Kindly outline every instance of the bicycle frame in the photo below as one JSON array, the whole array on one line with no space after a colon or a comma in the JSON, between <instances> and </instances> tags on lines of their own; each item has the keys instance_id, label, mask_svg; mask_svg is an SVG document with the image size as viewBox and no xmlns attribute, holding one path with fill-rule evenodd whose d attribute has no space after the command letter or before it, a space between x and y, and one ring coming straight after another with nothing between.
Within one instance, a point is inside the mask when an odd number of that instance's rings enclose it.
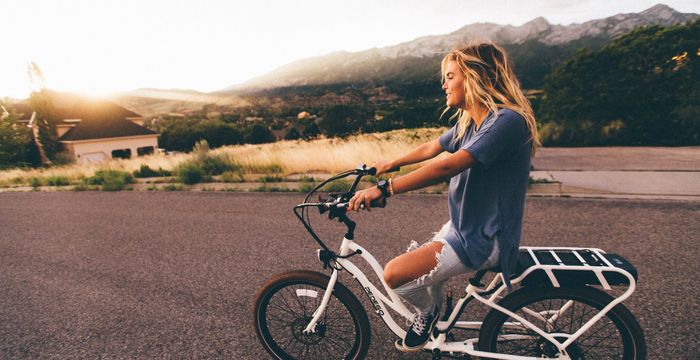
<instances>
[{"instance_id":1,"label":"bicycle frame","mask_svg":"<svg viewBox=\"0 0 700 360\"><path fill-rule=\"evenodd\" d=\"M636 285L634 277L627 272L614 266L601 255L603 251L599 249L551 247L522 247L531 254L536 250L550 250L555 255L553 250L592 250L605 262L606 266L590 267L581 259L584 265L580 266L560 265L542 265L535 259L536 264L511 281L514 285L519 283L532 272L539 269L544 270L554 287L559 287L560 283L554 274L555 270L581 270L594 271L604 289L609 290L609 285L602 273L608 271L620 273L628 279L629 283L628 289L572 334L555 334L549 333L522 317L496 304L506 290L500 273L483 289L470 284L466 287L466 295L459 299L447 320L437 322L436 326L439 336L433 338L425 345L424 350L432 351L437 350L448 353L461 353L484 358L514 360L535 359L539 358L502 354L476 350L474 345L479 341L476 337L462 341L447 341L447 332L453 328L479 330L483 322L471 321L455 321L461 314L467 301L472 297L487 306L508 315L517 322L504 324L505 326L520 327L525 326L555 345L561 354L560 359L568 359L565 349L590 328L615 306L625 300L634 292ZM386 324L397 337L404 338L407 332L399 325L387 309L391 309L411 322L414 315L412 311L408 310L397 294L384 281L382 266L369 252L353 240L343 238L338 255L345 256L355 254L363 258L371 267L380 281L388 296L378 289L356 265L348 258L336 258L334 269L320 305L304 332L315 332L316 323L324 313L332 291L337 281L339 270L345 269L358 281L367 295L377 315L381 317ZM568 310L570 302L553 314L530 313L547 324L552 322ZM529 335L509 335L511 339L529 337ZM554 337L567 338L563 343ZM481 296L488 292L488 297Z\"/></svg>"},{"instance_id":2,"label":"bicycle frame","mask_svg":"<svg viewBox=\"0 0 700 360\"><path fill-rule=\"evenodd\" d=\"M635 278L628 272L613 265L603 255L603 250L591 248L547 247L523 247L519 249L527 251L535 263L510 282L516 286L534 271L543 271L553 287L560 287L561 283L557 277L555 272L568 271L592 271L600 284L606 291L612 288L602 273L607 272L617 272L627 279L628 288L584 324L573 334L549 333L522 317L497 304L507 289L504 283L502 274L498 273L487 287L480 288L470 283L466 288L465 296L460 298L447 319L436 323L437 337L433 336L422 350L466 354L482 358L503 359L509 360L538 359L534 357L517 356L476 350L477 337L461 341L447 341L447 334L451 328L480 330L483 323L476 321L457 321L468 301L473 298L485 305L507 315L514 320L503 325L505 327L527 328L556 346L559 352L559 359L570 359L565 349L574 342L612 309L631 295L636 287ZM345 211L335 210L341 205L341 200L348 202L363 175L374 175L376 168L367 169L362 163L357 169L339 174L319 184L308 194L303 203L295 208L295 213L309 233L324 250L332 253L301 215L296 213L296 209L307 206L320 207L321 213L328 210L330 219L338 218L348 226L348 232L343 238L338 254L327 259L319 258L334 269L320 304L303 332L315 332L317 323L325 312L331 294L337 282L339 270L345 269L358 281L367 295L375 311L398 338L405 338L406 332L394 319L387 309L391 309L409 321L413 321L413 312L408 310L400 298L384 281L383 268L371 254L353 240L355 223L345 216ZM345 177L351 175L358 175L348 192L329 203L307 203L310 196L328 182ZM572 300L554 312L539 313L523 307L523 311L541 321L551 330L551 324L570 308ZM374 285L367 277L349 258L358 255L363 258L370 266L378 278L387 295ZM554 250L571 251L579 261L580 265L564 264ZM559 265L542 264L535 255L535 251L548 251ZM588 264L577 251L587 250L602 260L602 264ZM513 339L527 339L534 335L505 335L498 338ZM566 340L561 342L557 338Z\"/></svg>"}]
</instances>

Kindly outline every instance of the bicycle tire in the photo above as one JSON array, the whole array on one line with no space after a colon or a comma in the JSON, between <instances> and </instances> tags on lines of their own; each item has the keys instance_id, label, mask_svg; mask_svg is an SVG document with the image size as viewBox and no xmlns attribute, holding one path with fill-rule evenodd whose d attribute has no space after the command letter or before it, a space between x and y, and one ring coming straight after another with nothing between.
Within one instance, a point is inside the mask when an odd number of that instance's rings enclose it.
<instances>
[{"instance_id":1,"label":"bicycle tire","mask_svg":"<svg viewBox=\"0 0 700 360\"><path fill-rule=\"evenodd\" d=\"M279 274L270 279L258 292L254 304L254 323L257 335L266 351L277 359L326 359L330 358L363 359L366 355L370 344L371 332L369 322L365 311L358 299L341 283L337 281L325 313L317 323L317 333L303 334L303 330L309 322L321 301L329 280L327 275L312 271L298 270Z\"/></svg>"},{"instance_id":2,"label":"bicycle tire","mask_svg":"<svg viewBox=\"0 0 700 360\"><path fill-rule=\"evenodd\" d=\"M603 291L590 287L525 287L507 296L498 304L544 329L545 321L539 320L533 315L524 312L523 307L539 313L548 312L555 317L552 312L572 300L570 308L561 316L550 322L551 328L545 330L549 333L572 334L601 309L612 301L613 297ZM646 359L646 346L642 329L636 319L623 304L618 304L566 349L572 359L608 359L641 360ZM493 308L485 317L479 339L479 350L515 355L557 358L558 351L555 346L535 332L517 323L507 315ZM519 336L523 339L505 339L505 335ZM601 354L606 350L610 351L608 355ZM564 336L560 338L554 337L563 342ZM505 323L511 324L504 328Z\"/></svg>"}]
</instances>

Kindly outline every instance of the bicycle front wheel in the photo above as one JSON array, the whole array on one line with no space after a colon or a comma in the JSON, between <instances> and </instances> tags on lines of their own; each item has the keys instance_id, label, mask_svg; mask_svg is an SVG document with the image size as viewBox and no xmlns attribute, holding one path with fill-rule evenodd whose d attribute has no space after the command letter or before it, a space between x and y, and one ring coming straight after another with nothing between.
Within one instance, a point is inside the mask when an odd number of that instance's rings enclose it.
<instances>
[{"instance_id":1,"label":"bicycle front wheel","mask_svg":"<svg viewBox=\"0 0 700 360\"><path fill-rule=\"evenodd\" d=\"M531 288L525 287L506 297L499 304L550 334L561 343L565 341L614 299L606 293L592 287L554 288ZM598 359L612 359L637 360L646 359L646 348L643 332L633 315L622 304L618 304L565 349L567 353L573 360ZM504 354L550 358L557 358L559 352L556 346L534 331L517 320L501 312L494 309L485 318L479 338L479 350Z\"/></svg>"},{"instance_id":2,"label":"bicycle front wheel","mask_svg":"<svg viewBox=\"0 0 700 360\"><path fill-rule=\"evenodd\" d=\"M344 286L337 281L325 312L316 325L316 332L305 334L303 331L312 319L314 312L320 305L330 277L320 273L309 271L293 271L280 274L269 280L259 291L256 297L254 308L256 333L267 351L277 359L361 359L365 357L370 343L370 329L367 315L358 299Z\"/></svg>"}]
</instances>

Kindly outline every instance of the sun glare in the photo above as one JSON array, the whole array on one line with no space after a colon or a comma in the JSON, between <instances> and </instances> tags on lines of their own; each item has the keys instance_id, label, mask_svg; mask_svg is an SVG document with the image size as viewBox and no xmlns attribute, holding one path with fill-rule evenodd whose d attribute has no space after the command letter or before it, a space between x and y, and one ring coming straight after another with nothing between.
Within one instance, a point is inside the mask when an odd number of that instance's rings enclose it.
<instances>
[{"instance_id":1,"label":"sun glare","mask_svg":"<svg viewBox=\"0 0 700 360\"><path fill-rule=\"evenodd\" d=\"M466 1L446 0L438 3L415 0L332 2L324 0L293 2L279 0L261 1L211 1L203 5L198 1L138 0L107 1L103 0L22 0L3 7L0 33L5 34L0 62L0 96L27 97L30 91L26 62L30 59L40 66L46 77L46 86L51 89L86 93L98 96L140 88L191 89L208 92L239 84L297 60L338 51L357 51L396 44L430 34L446 34L466 24L485 21L520 24L542 15L555 22L591 19L604 14L581 14L581 19L565 18L572 11L567 7L558 7L548 0L535 0L536 6L524 5L517 11L504 11L510 2L497 2L490 6L474 7ZM607 13L619 12L630 6L619 5ZM592 7L582 3L578 8L593 11Z\"/></svg>"}]
</instances>

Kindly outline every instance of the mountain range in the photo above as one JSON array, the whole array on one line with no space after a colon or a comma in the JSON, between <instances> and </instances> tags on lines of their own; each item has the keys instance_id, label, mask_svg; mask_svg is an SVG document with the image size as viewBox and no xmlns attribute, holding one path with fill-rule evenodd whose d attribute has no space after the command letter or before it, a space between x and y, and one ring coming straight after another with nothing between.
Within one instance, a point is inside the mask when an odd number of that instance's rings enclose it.
<instances>
[{"instance_id":1,"label":"mountain range","mask_svg":"<svg viewBox=\"0 0 700 360\"><path fill-rule=\"evenodd\" d=\"M596 49L637 27L653 25L668 25L693 21L700 18L699 14L678 12L666 5L659 4L639 13L627 13L577 24L563 25L551 24L541 16L519 26L479 23L467 25L448 34L426 36L392 46L356 52L335 52L322 56L302 59L277 68L271 72L241 84L208 94L177 90L140 89L117 97L116 101L145 115L167 110L176 111L200 107L206 103L234 106L243 106L260 103L254 99L266 98L292 102L304 98L295 105L323 106L324 101L335 103L351 102L358 99L366 101L394 101L401 98L439 95L439 65L441 57L450 50L474 40L490 41L503 45L513 60L516 73L525 89L537 89L542 86L545 75L580 48ZM155 100L165 98L166 104Z\"/></svg>"}]
</instances>

